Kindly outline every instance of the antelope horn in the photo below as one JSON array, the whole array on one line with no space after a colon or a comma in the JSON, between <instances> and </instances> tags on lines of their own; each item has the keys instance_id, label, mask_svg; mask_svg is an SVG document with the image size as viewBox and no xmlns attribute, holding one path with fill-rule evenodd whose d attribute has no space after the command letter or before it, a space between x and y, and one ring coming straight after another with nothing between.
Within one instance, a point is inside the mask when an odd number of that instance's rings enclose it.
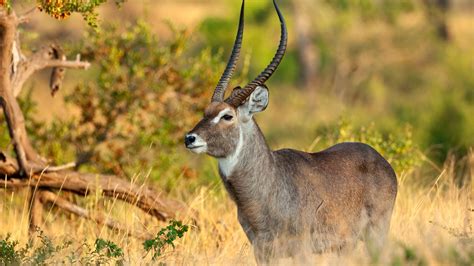
<instances>
[{"instance_id":1,"label":"antelope horn","mask_svg":"<svg viewBox=\"0 0 474 266\"><path fill-rule=\"evenodd\" d=\"M268 66L251 82L242 89L237 91L230 96L226 101L228 103L235 107L236 107L242 104L256 88L256 87L264 84L272 75L282 60L287 46L287 31L285 21L283 16L275 0L272 1L274 5L280 21L281 27L281 36L279 46L272 60Z\"/></svg>"},{"instance_id":2,"label":"antelope horn","mask_svg":"<svg viewBox=\"0 0 474 266\"><path fill-rule=\"evenodd\" d=\"M214 102L222 102L224 99L224 95L231 77L232 77L240 52L243 37L244 21L244 8L245 0L242 1L239 22L238 31L235 39L234 44L229 60L225 69L216 87L211 101Z\"/></svg>"}]
</instances>

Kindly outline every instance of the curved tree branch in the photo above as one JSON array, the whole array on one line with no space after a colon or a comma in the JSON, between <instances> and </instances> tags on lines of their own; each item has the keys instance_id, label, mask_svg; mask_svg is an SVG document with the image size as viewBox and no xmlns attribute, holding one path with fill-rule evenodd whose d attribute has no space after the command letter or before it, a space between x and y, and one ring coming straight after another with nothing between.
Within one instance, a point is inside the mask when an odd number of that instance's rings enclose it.
<instances>
[{"instance_id":1,"label":"curved tree branch","mask_svg":"<svg viewBox=\"0 0 474 266\"><path fill-rule=\"evenodd\" d=\"M29 19L32 14L37 10L37 7L35 7L31 9L22 14L18 17L18 23L20 24L29 22Z\"/></svg>"},{"instance_id":2,"label":"curved tree branch","mask_svg":"<svg viewBox=\"0 0 474 266\"><path fill-rule=\"evenodd\" d=\"M53 47L51 45L42 48L36 52L28 58L19 62L17 68L17 72L13 75L12 82L12 87L14 96L17 97L20 93L24 84L28 79L32 75L36 72L43 69L47 68L56 67L71 68L86 69L90 67L90 63L85 61L81 61L79 54L76 58L76 60L70 60L54 59Z\"/></svg>"},{"instance_id":3,"label":"curved tree branch","mask_svg":"<svg viewBox=\"0 0 474 266\"><path fill-rule=\"evenodd\" d=\"M41 49L28 58L23 57L18 43L15 44L18 25L26 20L26 16L18 18L13 11L8 12L0 6L0 104L3 109L10 136L16 156L16 161L0 151L0 188L30 188L30 229L40 225L41 213L43 208L41 198L49 203L51 197L48 190L58 190L69 191L78 195L86 196L92 193L99 193L104 196L118 199L136 206L151 215L161 220L173 218L180 214L189 214L185 205L180 202L163 198L161 193L144 186L138 186L124 179L111 175L90 174L71 171L64 169L73 165L48 167L46 161L40 157L29 141L26 129L24 116L16 98L25 82L34 72L48 67L65 68L88 68L91 64L80 60L79 56L74 60L67 60L54 54L54 46L50 45ZM66 204L66 202L59 200L63 208L80 215L90 217L79 207ZM117 226L113 221L103 220L102 222L108 226ZM196 214L192 213L190 217L194 218Z\"/></svg>"},{"instance_id":4,"label":"curved tree branch","mask_svg":"<svg viewBox=\"0 0 474 266\"><path fill-rule=\"evenodd\" d=\"M30 179L19 179L18 167L13 159L3 155L4 160L0 160L0 175L7 178L0 179L0 188L5 188L7 189L28 187L42 189L54 189L72 192L81 196L85 196L99 192L105 197L116 198L122 201L135 205L147 213L161 220L175 218L179 214L184 215L188 213L188 208L183 204L177 201L162 198L163 194L145 186L138 186L127 180L111 175L106 175L85 173L81 173L74 171L66 171L35 173L31 174ZM195 214L189 213L194 219Z\"/></svg>"},{"instance_id":5,"label":"curved tree branch","mask_svg":"<svg viewBox=\"0 0 474 266\"><path fill-rule=\"evenodd\" d=\"M43 191L40 199L43 204L50 204L63 210L78 216L84 218L95 221L97 224L104 225L111 229L115 231L126 232L130 236L134 235L140 238L146 239L151 238L151 235L145 232L135 232L131 231L117 221L113 219L107 217L97 216L92 215L89 211L68 201L56 194L50 191Z\"/></svg>"}]
</instances>

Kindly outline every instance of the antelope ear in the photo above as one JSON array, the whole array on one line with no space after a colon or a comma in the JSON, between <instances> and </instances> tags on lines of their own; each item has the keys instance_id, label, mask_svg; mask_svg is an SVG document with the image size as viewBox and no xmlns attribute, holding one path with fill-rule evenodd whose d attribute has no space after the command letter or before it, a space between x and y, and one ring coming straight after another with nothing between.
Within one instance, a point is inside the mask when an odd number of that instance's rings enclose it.
<instances>
[{"instance_id":1,"label":"antelope ear","mask_svg":"<svg viewBox=\"0 0 474 266\"><path fill-rule=\"evenodd\" d=\"M269 99L269 93L268 89L265 85L261 85L256 88L249 97L247 101L242 105L239 108L244 114L251 117L252 115L253 114L265 110L268 105Z\"/></svg>"}]
</instances>

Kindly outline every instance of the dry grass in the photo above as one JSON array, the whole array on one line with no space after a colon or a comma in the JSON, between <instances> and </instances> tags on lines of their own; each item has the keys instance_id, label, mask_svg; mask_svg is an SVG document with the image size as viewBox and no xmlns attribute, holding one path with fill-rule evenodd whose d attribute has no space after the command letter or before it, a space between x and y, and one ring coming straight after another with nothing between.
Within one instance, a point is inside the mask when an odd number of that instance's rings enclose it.
<instances>
[{"instance_id":1,"label":"dry grass","mask_svg":"<svg viewBox=\"0 0 474 266\"><path fill-rule=\"evenodd\" d=\"M456 168L454 162L447 163L443 169L438 169L435 181L428 185L416 180L423 179L418 172L402 174L399 178L399 189L388 242L384 251L378 258L370 258L361 244L352 252L341 256L329 254L312 257L318 263L331 265L338 264L356 265L372 263L381 264L403 264L407 263L435 265L458 264L472 265L474 261L474 205L473 201L474 183L473 175L474 169L474 152L465 159L466 166L463 178L465 185L461 186L455 184ZM175 250L169 248L161 258L165 263L182 265L195 264L199 265L218 264L255 264L251 247L248 242L237 221L235 207L220 184L216 182L214 186L200 188L194 193L183 191L176 195L182 198L200 213L198 223L199 227L192 226L183 239L178 240ZM150 256L145 257L141 240L128 236L124 233L116 233L83 219L78 219L53 210L47 210L46 221L43 230L56 244L68 240L73 240L72 250L65 250L63 255L57 253L56 258L73 251L77 252L83 243L93 244L95 238L104 238L113 241L123 248L126 261L134 264L150 261ZM20 191L12 192L1 191L0 212L0 235L12 234L12 238L27 243L27 205L25 192ZM123 221L132 230L140 229L154 234L164 225L144 216L138 209L113 201L106 201L99 196L92 196L80 203L93 211L104 210Z\"/></svg>"},{"instance_id":2,"label":"dry grass","mask_svg":"<svg viewBox=\"0 0 474 266\"><path fill-rule=\"evenodd\" d=\"M343 265L360 265L369 263L402 265L407 264L450 265L454 264L474 265L474 152L464 159L463 187L454 182L459 177L458 168L453 161L449 161L440 170L426 162L423 170L399 174L399 189L389 237L386 248L377 260L368 257L361 244L353 252L340 256L328 254L314 257L316 264ZM220 183L202 187L195 191L187 190L189 180L180 179L176 183L172 195L186 202L199 213L198 227L192 226L183 239L178 239L175 250L169 248L160 259L168 264L188 265L215 264L221 265L238 264L255 264L252 249L237 220L236 209ZM320 124L327 124L348 112L375 114L380 110L369 110L364 106L362 111L347 107L340 101L318 97L312 101L303 100L309 96L301 94L282 97L283 92L275 91L270 107L274 111L261 114L262 128L271 143L283 147L289 146L301 149L308 148L318 124L308 123L307 119L318 120ZM73 252L79 252L84 242L92 245L97 237L113 241L123 248L126 261L132 264L143 264L150 261L150 255L145 257L142 240L127 236L127 232L117 233L87 220L77 218L53 209L46 209L43 231L57 244L70 240L74 241L73 246L54 257L60 258ZM0 188L0 239L9 234L23 245L28 242L27 223L28 206L26 191L6 191ZM143 230L155 235L164 224L147 217L138 209L116 201L105 200L97 194L84 199L77 199L79 204L94 212L104 212L122 222L131 230ZM161 1L168 6L157 5L148 11L151 23L158 24L157 17L161 19L169 17L179 25L184 24L191 28L203 17L213 14L228 14L212 1L204 1L191 16L181 16L181 21L175 21L177 12L182 13L183 5L190 6L181 2ZM473 16L460 14L450 21L457 42L462 48L471 51L473 35L472 26ZM77 25L84 25L78 16L61 24L53 23L42 14L36 14L32 23L33 31L40 27L46 35L59 32L58 27L69 32L82 32ZM34 98L38 98L51 110L63 110L63 102L49 98L48 90L40 88L48 83L37 81ZM141 12L145 7L140 6L130 10L130 17ZM53 119L50 115L37 114L44 120ZM215 164L207 162L206 167L215 169ZM156 32L163 33L163 26L158 26ZM44 25L58 25L49 29L44 29ZM108 10L104 10L104 17L109 17ZM133 5L134 1L128 1L128 5ZM435 180L427 184L425 180ZM374 118L368 115L367 121ZM69 84L75 79L70 77Z\"/></svg>"}]
</instances>

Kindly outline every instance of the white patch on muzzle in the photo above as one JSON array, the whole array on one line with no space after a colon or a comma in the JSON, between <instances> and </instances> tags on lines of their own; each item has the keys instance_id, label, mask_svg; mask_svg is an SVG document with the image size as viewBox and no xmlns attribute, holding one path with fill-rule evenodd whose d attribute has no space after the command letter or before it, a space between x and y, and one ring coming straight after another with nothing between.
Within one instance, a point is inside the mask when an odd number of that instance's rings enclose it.
<instances>
[{"instance_id":1,"label":"white patch on muzzle","mask_svg":"<svg viewBox=\"0 0 474 266\"><path fill-rule=\"evenodd\" d=\"M198 154L207 152L207 143L198 135L194 133L188 135L190 136L194 136L195 137L195 141L190 145L186 148L193 152Z\"/></svg>"}]
</instances>

